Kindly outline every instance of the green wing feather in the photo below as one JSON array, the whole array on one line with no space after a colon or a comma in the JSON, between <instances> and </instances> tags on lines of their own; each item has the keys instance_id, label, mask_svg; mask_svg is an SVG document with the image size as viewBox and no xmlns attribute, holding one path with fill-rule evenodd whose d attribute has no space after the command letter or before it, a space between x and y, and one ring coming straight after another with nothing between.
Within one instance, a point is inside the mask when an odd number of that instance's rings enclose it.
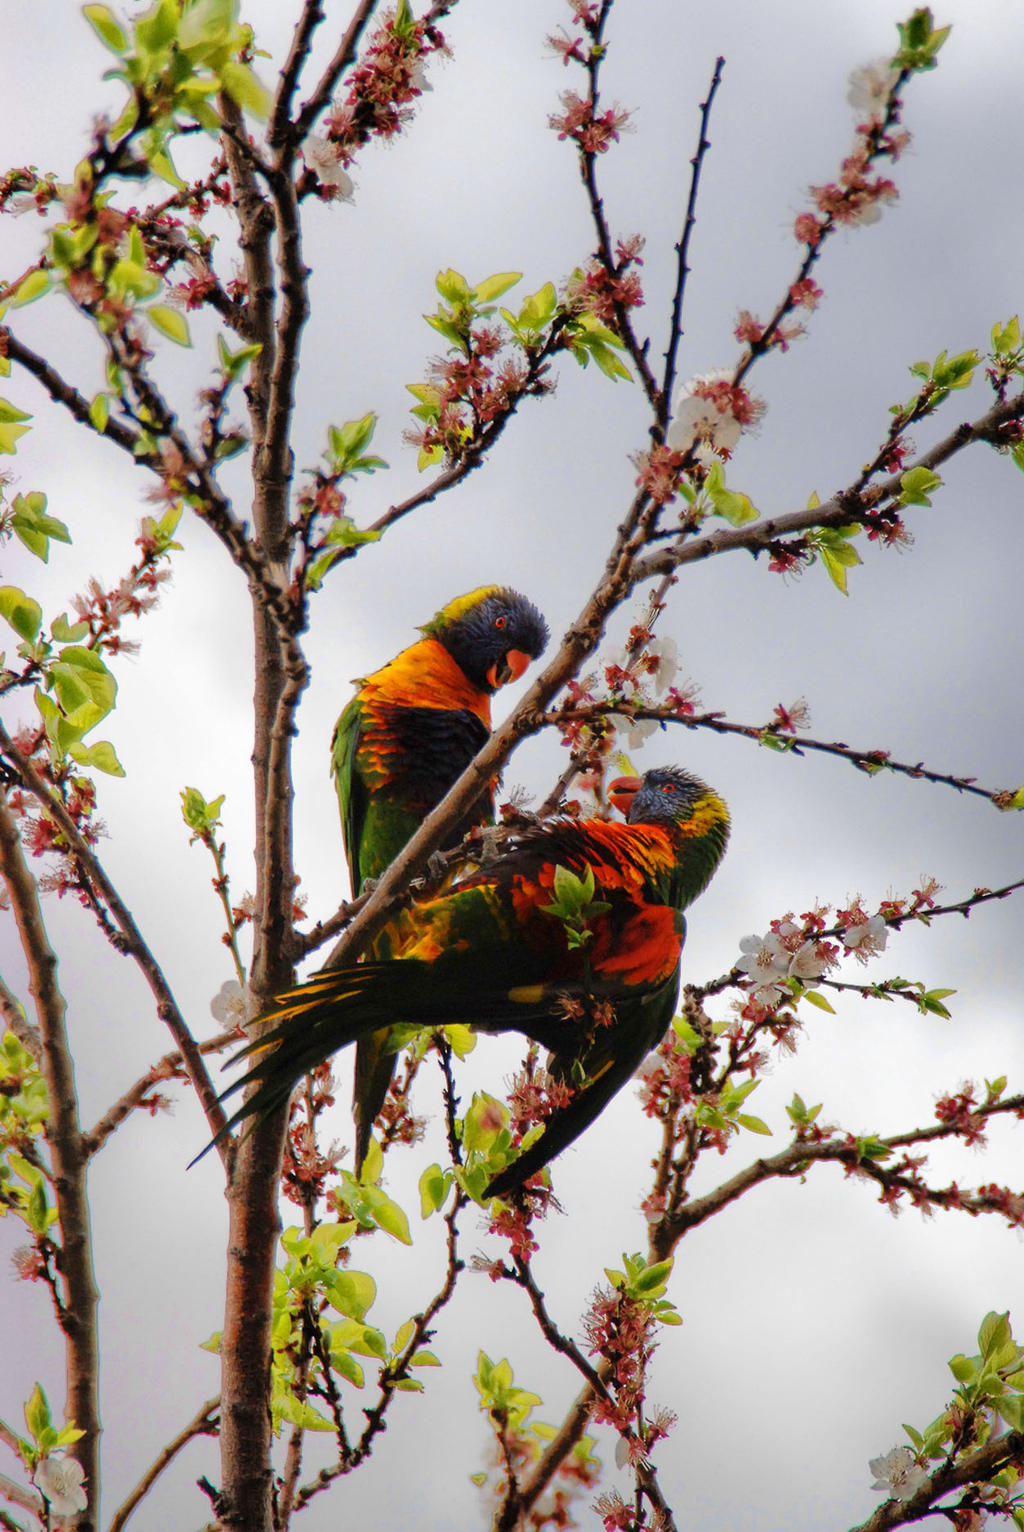
<instances>
[{"instance_id":1,"label":"green wing feather","mask_svg":"<svg viewBox=\"0 0 1024 1532\"><path fill-rule=\"evenodd\" d=\"M359 894L362 881L359 868L359 849L362 842L368 797L366 786L356 767L362 727L362 707L358 693L348 704L338 719L332 740L332 770L339 806L353 898Z\"/></svg>"}]
</instances>

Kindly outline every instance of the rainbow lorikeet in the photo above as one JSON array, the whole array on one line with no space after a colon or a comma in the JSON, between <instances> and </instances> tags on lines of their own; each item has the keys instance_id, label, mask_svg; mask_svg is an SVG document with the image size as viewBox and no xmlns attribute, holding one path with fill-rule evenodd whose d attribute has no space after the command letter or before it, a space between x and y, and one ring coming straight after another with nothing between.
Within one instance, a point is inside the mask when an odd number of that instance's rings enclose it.
<instances>
[{"instance_id":1,"label":"rainbow lorikeet","mask_svg":"<svg viewBox=\"0 0 1024 1532\"><path fill-rule=\"evenodd\" d=\"M550 1073L578 1089L548 1120L540 1137L488 1186L487 1196L504 1195L534 1174L585 1130L659 1040L672 1020L686 925L681 912L705 889L725 850L729 823L726 805L714 791L679 767L663 767L613 784L609 796L627 815L627 823L562 818L526 831L507 853L443 893L396 915L387 929L392 957L319 973L282 996L275 1029L237 1055L258 1060L224 1095L251 1084L259 1087L231 1119L230 1127L251 1114L264 1115L285 1101L302 1075L344 1046L390 1023L403 1022L425 1027L462 1022L481 1032L516 1031L548 1048Z\"/></svg>"},{"instance_id":2,"label":"rainbow lorikeet","mask_svg":"<svg viewBox=\"0 0 1024 1532\"><path fill-rule=\"evenodd\" d=\"M366 880L380 877L428 814L440 802L489 737L491 696L500 686L521 676L546 645L549 630L537 608L522 595L506 587L485 586L450 601L420 630L424 637L358 684L357 693L338 719L332 743L332 767L340 808L353 896L359 895ZM395 1054L387 1048L389 1029L381 1028L357 1041L353 1094L357 1170L365 1157L374 1121L384 1102L394 1069ZM441 850L456 846L471 827L493 822L493 793L487 792L453 826ZM389 955L388 932L374 944L372 956Z\"/></svg>"}]
</instances>

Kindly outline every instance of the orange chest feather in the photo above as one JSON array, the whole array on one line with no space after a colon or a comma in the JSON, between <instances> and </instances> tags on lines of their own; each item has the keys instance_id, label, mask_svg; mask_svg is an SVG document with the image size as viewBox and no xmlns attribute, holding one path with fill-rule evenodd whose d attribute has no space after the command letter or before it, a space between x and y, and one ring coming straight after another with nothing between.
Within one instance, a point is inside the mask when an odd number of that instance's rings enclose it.
<instances>
[{"instance_id":1,"label":"orange chest feather","mask_svg":"<svg viewBox=\"0 0 1024 1532\"><path fill-rule=\"evenodd\" d=\"M372 713L375 703L387 707L412 708L433 708L441 710L465 710L475 714L490 732L490 696L471 683L439 640L427 638L409 647L386 666L365 679L360 690L363 704Z\"/></svg>"}]
</instances>

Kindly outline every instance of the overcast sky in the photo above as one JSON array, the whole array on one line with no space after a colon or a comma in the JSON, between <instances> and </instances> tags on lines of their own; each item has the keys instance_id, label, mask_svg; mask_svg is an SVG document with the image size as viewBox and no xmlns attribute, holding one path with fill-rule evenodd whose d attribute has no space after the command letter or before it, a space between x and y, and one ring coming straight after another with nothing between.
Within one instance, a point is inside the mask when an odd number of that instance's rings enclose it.
<instances>
[{"instance_id":1,"label":"overcast sky","mask_svg":"<svg viewBox=\"0 0 1024 1532\"><path fill-rule=\"evenodd\" d=\"M681 1416L657 1463L680 1526L814 1532L860 1522L875 1508L866 1461L901 1441L900 1421L925 1426L950 1397L949 1355L971 1350L984 1312L1015 1307L1023 1339L1022 1242L993 1219L889 1217L869 1189L825 1166L801 1185L757 1189L680 1248L670 1293L686 1323L665 1336L648 1396ZM351 514L366 523L418 484L404 384L423 379L438 339L423 323L437 270L453 265L470 279L521 269L523 294L564 279L593 246L573 153L546 125L571 77L543 43L570 15L556 0L463 1L444 28L452 47L405 138L360 156L354 205L306 208L314 319L305 333L294 449L299 466L316 462L328 426L377 410L375 447L392 468L353 491ZM943 471L948 487L910 522L916 543L905 553L866 547L845 601L818 566L793 582L740 553L685 570L663 621L706 705L742 723L767 723L776 703L807 699L814 733L1009 788L1024 782L1020 696L1021 473L1007 460L978 448ZM827 297L790 353L760 363L750 382L768 407L759 433L742 441L727 475L765 514L795 509L849 484L886 435L889 405L911 396L910 363L986 344L992 324L1022 310L1019 92L1024 22L1015 0L952 0L935 17L955 25L936 72L910 83L904 119L914 141L895 171L901 199L876 225L839 235L815 273ZM681 377L734 363L737 311L771 312L799 266L792 221L853 145L848 71L895 49L895 0L722 0L715 6L620 0L610 27L605 98L634 110L630 132L600 166L612 232L646 234L644 329L659 357L699 109L718 54L726 56L691 256ZM346 891L327 747L351 680L394 654L445 600L486 580L514 584L538 603L559 636L593 585L630 495L647 424L641 391L562 362L555 398L523 406L485 470L345 565L317 600L295 763L298 865L314 919L332 912ZM107 727L128 777L100 784L108 866L201 1034L211 998L230 976L207 864L179 820L180 788L223 794L233 894L252 886L251 645L245 585L201 526L184 523L173 584L139 631L141 657L118 664L119 707ZM955 898L1023 875L1024 821L949 790L888 775L867 779L839 760L779 757L745 742L677 731L652 737L636 764L683 761L724 793L735 824L727 860L691 916L684 977L700 983L732 965L741 938L789 910L905 894L929 873ZM184 1092L173 1115L130 1120L97 1160L92 1177L103 1319L106 1518L156 1454L218 1385L216 1361L197 1345L219 1326L226 1216L215 1158L185 1175L206 1130ZM903 976L956 989L951 1023L857 1000L811 1016L797 1057L779 1062L751 1105L776 1131L698 1169L701 1191L786 1140L784 1104L797 1091L851 1131L891 1133L932 1121L936 1096L1005 1071L1020 1090L1021 906L1008 903L896 937L869 977ZM368 1529L401 1526L413 1499L421 1525L473 1526L489 1519L470 1478L488 1444L470 1378L477 1348L508 1359L553 1422L578 1390L576 1376L535 1340L522 1296L469 1274L439 1327L426 1397L403 1396L369 1466L302 1514L308 1532L351 1520ZM37 417L8 468L20 490L43 489L76 540L42 567L8 544L2 579L31 587L51 619L93 573L112 584L130 566L147 483L115 450L62 422L30 380L15 375L0 391ZM628 1089L555 1172L567 1216L548 1219L536 1268L558 1322L572 1333L603 1268L647 1242L639 1206L655 1135ZM6 0L3 159L71 175L96 111L119 100L105 53L67 0ZM49 904L88 1124L168 1047L142 982L99 938L82 909ZM0 1227L6 1341L0 1416L14 1425L36 1378L60 1406L62 1355L43 1289L15 1282L5 1257L21 1240L11 1219ZM364 1240L356 1260L386 1278L371 1316L389 1334L435 1290L443 1266L439 1228L425 1226L411 1252ZM103 386L99 353L56 297L16 315L18 334L57 355L86 395ZM213 1446L190 1447L131 1523L141 1532L202 1523L197 1476L218 1477ZM931 1158L936 1181L1021 1183L1011 1132L998 1127L986 1155L941 1150ZM211 372L213 325L194 316L192 352L159 347L170 393L185 415ZM527 742L504 778L542 797L565 759L554 739ZM36 258L42 229L32 214L0 225L5 280ZM483 1042L466 1069L464 1090L499 1087L516 1060L512 1045ZM247 12L278 68L296 5L266 0ZM922 449L989 403L979 381L915 436ZM388 1189L415 1213L418 1171L441 1147L394 1154ZM501 1251L470 1211L463 1216L464 1253ZM350 1143L348 1062L341 1060L335 1134ZM5 976L24 989L10 922L0 926ZM324 37L336 37L348 10L334 3ZM419 1109L436 1112L437 1084L428 1075Z\"/></svg>"}]
</instances>

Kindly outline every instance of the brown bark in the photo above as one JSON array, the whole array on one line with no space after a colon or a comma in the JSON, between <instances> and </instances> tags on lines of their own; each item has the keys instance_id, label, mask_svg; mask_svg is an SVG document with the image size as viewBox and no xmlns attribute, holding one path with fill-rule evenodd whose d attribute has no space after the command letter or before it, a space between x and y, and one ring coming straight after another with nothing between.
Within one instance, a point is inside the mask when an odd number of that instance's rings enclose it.
<instances>
[{"instance_id":1,"label":"brown bark","mask_svg":"<svg viewBox=\"0 0 1024 1532\"><path fill-rule=\"evenodd\" d=\"M286 1114L278 1111L250 1134L235 1156L228 1188L229 1224L225 1321L222 1339L222 1499L218 1509L223 1525L251 1532L271 1532L273 1524L268 1387L272 1287L279 1223L277 1196ZM244 129L238 108L221 99L229 130L226 152L236 194L250 296L250 333L264 347L253 366L249 395L254 455L253 525L266 566L286 587L288 562L288 510L292 471L289 440L299 336L308 311L292 185L285 175L275 177L273 206L260 192L251 162L240 145ZM256 818L256 902L251 988L256 1005L263 1009L292 976L294 886L290 752L295 710L308 676L298 643L286 637L268 612L261 590L252 588L255 659L253 762ZM275 320L270 240L275 227L278 235L281 305Z\"/></svg>"}]
</instances>

